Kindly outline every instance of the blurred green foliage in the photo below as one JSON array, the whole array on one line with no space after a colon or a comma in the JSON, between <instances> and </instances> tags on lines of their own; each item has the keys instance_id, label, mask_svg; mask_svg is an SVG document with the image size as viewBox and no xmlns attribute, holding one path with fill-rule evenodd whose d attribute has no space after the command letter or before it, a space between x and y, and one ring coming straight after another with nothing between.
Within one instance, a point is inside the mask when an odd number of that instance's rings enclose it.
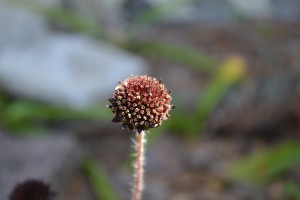
<instances>
[{"instance_id":1,"label":"blurred green foliage","mask_svg":"<svg viewBox=\"0 0 300 200\"><path fill-rule=\"evenodd\" d=\"M146 28L151 27L154 23L159 22L166 18L172 13L173 13L178 9L187 4L191 2L193 0L175 0L171 1L168 1L164 2L159 5L153 7L143 12L139 15L129 24L127 28L126 27L128 33L132 36L134 36Z\"/></svg>"},{"instance_id":2,"label":"blurred green foliage","mask_svg":"<svg viewBox=\"0 0 300 200\"><path fill-rule=\"evenodd\" d=\"M103 38L107 37L105 33L106 32L102 30L100 26L97 26L97 25L73 12L65 9L52 7L48 7L46 8L42 8L38 9L41 13L45 15L52 21L56 23L61 26L70 28L72 31L79 32L83 32L90 35L94 37L99 37Z\"/></svg>"},{"instance_id":3,"label":"blurred green foliage","mask_svg":"<svg viewBox=\"0 0 300 200\"><path fill-rule=\"evenodd\" d=\"M91 183L93 189L97 198L97 199L102 200L102 199L109 200L118 200L120 199L116 194L115 190L110 182L101 168L98 167L95 161L91 158L88 158L83 164L86 173Z\"/></svg>"},{"instance_id":4,"label":"blurred green foliage","mask_svg":"<svg viewBox=\"0 0 300 200\"><path fill-rule=\"evenodd\" d=\"M296 183L292 181L290 181L285 184L284 192L283 196L289 199L300 200L300 186Z\"/></svg>"},{"instance_id":5,"label":"blurred green foliage","mask_svg":"<svg viewBox=\"0 0 300 200\"><path fill-rule=\"evenodd\" d=\"M174 44L167 43L161 42L149 42L147 43L142 43L134 44L137 46L132 49L137 53L146 56L151 56L164 59L168 59L170 60L179 62L198 70L203 73L211 73L215 71L219 63L218 61L210 56L194 50L190 48L184 47Z\"/></svg>"},{"instance_id":6,"label":"blurred green foliage","mask_svg":"<svg viewBox=\"0 0 300 200\"><path fill-rule=\"evenodd\" d=\"M256 29L258 33L261 37L267 39L265 38L269 38L274 35L274 29L273 24L266 22L260 22L262 23L258 23L256 26Z\"/></svg>"},{"instance_id":7,"label":"blurred green foliage","mask_svg":"<svg viewBox=\"0 0 300 200\"><path fill-rule=\"evenodd\" d=\"M47 128L44 125L45 122L53 121L66 120L71 120L104 119L108 119L110 116L110 111L107 109L102 109L103 105L95 108L91 108L86 110L76 110L68 108L45 104L32 101L19 99L11 101L5 100L4 93L0 97L0 111L1 109L0 123L3 127L13 132L31 133L35 134L37 130L42 132L44 131L40 131Z\"/></svg>"},{"instance_id":8,"label":"blurred green foliage","mask_svg":"<svg viewBox=\"0 0 300 200\"><path fill-rule=\"evenodd\" d=\"M172 119L167 125L176 132L178 132L186 136L199 136L199 133L202 133L206 122L215 108L220 102L226 94L232 87L240 82L246 75L246 64L243 58L236 55L232 55L227 58L218 68L214 74L210 83L204 91L200 96L198 102L195 106L194 112L189 112L181 108L177 108L173 111L172 115Z\"/></svg>"},{"instance_id":9,"label":"blurred green foliage","mask_svg":"<svg viewBox=\"0 0 300 200\"><path fill-rule=\"evenodd\" d=\"M283 175L291 169L300 166L300 146L299 142L286 142L284 143L266 150L257 152L252 155L241 160L234 164L230 170L230 174L233 179L259 184L263 184L268 183Z\"/></svg>"}]
</instances>

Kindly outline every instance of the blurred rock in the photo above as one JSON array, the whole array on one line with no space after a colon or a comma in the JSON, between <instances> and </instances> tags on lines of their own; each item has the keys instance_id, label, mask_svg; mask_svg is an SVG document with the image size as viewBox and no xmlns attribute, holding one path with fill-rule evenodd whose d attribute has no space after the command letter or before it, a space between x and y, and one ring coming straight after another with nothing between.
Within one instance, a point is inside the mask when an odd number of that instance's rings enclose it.
<instances>
[{"instance_id":1,"label":"blurred rock","mask_svg":"<svg viewBox=\"0 0 300 200\"><path fill-rule=\"evenodd\" d=\"M273 0L274 4L274 15L278 18L276 19L287 21L296 21L299 19L300 15L300 1L296 0Z\"/></svg>"},{"instance_id":2,"label":"blurred rock","mask_svg":"<svg viewBox=\"0 0 300 200\"><path fill-rule=\"evenodd\" d=\"M247 19L262 20L266 20L273 19L278 20L297 21L300 15L300 2L297 0L257 0L253 1L241 0L231 0L227 1L213 0L193 0L189 1L181 0L126 0L132 4L136 4L133 2L143 2L148 5L149 8L162 8L168 12L158 21L162 22L175 24L182 23L195 23L200 22L209 24L220 25L230 23L235 23L237 18L241 16ZM131 7L126 7L132 9L126 12L139 13L136 9L136 5ZM140 8L142 12L146 8L141 6Z\"/></svg>"},{"instance_id":3,"label":"blurred rock","mask_svg":"<svg viewBox=\"0 0 300 200\"><path fill-rule=\"evenodd\" d=\"M51 184L54 190L58 192L61 185L66 177L70 175L71 173L79 164L81 152L76 143L72 138L61 136L26 138L18 138L10 137L0 132L0 186L0 199L5 199L15 185L16 184L31 178L40 179Z\"/></svg>"},{"instance_id":4,"label":"blurred rock","mask_svg":"<svg viewBox=\"0 0 300 200\"><path fill-rule=\"evenodd\" d=\"M59 6L63 5L63 0L31 0L29 1L33 3L31 4L35 4L45 6L50 6L54 7L55 6ZM21 2L24 0L18 0Z\"/></svg>"},{"instance_id":5,"label":"blurred rock","mask_svg":"<svg viewBox=\"0 0 300 200\"><path fill-rule=\"evenodd\" d=\"M132 74L143 74L146 70L145 64L143 60L108 44L103 43L81 36L62 35L50 35L41 41L26 48L22 48L3 51L0 57L0 74L1 84L8 90L16 94L56 104L70 106L78 108L89 106L109 97L116 85L118 80L121 81Z\"/></svg>"},{"instance_id":6,"label":"blurred rock","mask_svg":"<svg viewBox=\"0 0 300 200\"><path fill-rule=\"evenodd\" d=\"M121 12L122 4L125 0L102 0L98 1L92 0L77 1L71 0L63 0L67 8L73 11L84 19L95 24L99 25L101 29L105 31L111 38L120 38L124 37L124 31L123 27L124 17Z\"/></svg>"},{"instance_id":7,"label":"blurred rock","mask_svg":"<svg viewBox=\"0 0 300 200\"><path fill-rule=\"evenodd\" d=\"M84 36L65 34L53 33L48 30L47 25L43 17L32 13L25 9L20 7L9 5L6 3L0 3L0 53L0 83L3 87L16 95L18 95L60 105L65 105L71 107L80 108L94 104L110 96L119 79L121 81L133 74L142 74L146 72L146 64L142 59L104 42L97 41ZM45 5L57 3L57 1L46 1Z\"/></svg>"},{"instance_id":8,"label":"blurred rock","mask_svg":"<svg viewBox=\"0 0 300 200\"><path fill-rule=\"evenodd\" d=\"M37 40L42 38L45 33L46 33L47 25L46 21L39 15L35 13L30 12L20 5L8 3L8 1L0 0L0 53L8 49L15 49L22 45L25 48L33 43Z\"/></svg>"},{"instance_id":9,"label":"blurred rock","mask_svg":"<svg viewBox=\"0 0 300 200\"><path fill-rule=\"evenodd\" d=\"M270 0L254 0L250 1L246 0L229 0L230 5L235 9L237 13L243 17L247 17L248 18L264 20L267 19L271 19L273 15L272 10L273 12L273 2Z\"/></svg>"}]
</instances>

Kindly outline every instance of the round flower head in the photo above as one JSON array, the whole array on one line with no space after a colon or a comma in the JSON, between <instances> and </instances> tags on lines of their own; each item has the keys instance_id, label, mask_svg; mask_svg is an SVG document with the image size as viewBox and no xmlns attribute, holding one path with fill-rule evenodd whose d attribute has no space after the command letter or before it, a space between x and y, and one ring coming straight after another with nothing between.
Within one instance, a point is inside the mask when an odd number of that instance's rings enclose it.
<instances>
[{"instance_id":1,"label":"round flower head","mask_svg":"<svg viewBox=\"0 0 300 200\"><path fill-rule=\"evenodd\" d=\"M9 200L53 200L54 196L54 194L50 189L49 185L48 185L43 182L39 180L28 180L26 181L21 183L16 186L11 193L9 197Z\"/></svg>"},{"instance_id":2,"label":"round flower head","mask_svg":"<svg viewBox=\"0 0 300 200\"><path fill-rule=\"evenodd\" d=\"M168 91L164 84L152 77L145 75L141 76L134 76L127 79L123 83L119 82L119 84L116 88L111 99L109 99L111 105L107 106L112 109L112 112L116 114L115 118L111 121L122 123L123 127L132 130L136 130L140 133L141 131L146 130L150 128L154 128L161 125L163 121L169 119L169 111L176 106L170 104L172 99L170 95L172 91Z\"/></svg>"}]
</instances>

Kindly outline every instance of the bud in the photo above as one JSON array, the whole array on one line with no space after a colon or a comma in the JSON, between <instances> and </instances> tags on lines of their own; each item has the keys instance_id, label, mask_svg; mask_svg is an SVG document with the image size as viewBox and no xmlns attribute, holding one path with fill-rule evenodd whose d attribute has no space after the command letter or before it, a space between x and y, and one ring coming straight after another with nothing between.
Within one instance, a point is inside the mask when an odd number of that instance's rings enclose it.
<instances>
[{"instance_id":1,"label":"bud","mask_svg":"<svg viewBox=\"0 0 300 200\"><path fill-rule=\"evenodd\" d=\"M111 105L108 106L116 115L112 121L117 123L120 122L124 128L131 130L136 130L140 133L142 131L157 127L161 125L163 121L170 118L169 111L176 107L170 103L172 99L170 95L172 91L168 91L164 84L152 77L145 75L142 76L134 76L127 79L123 82L119 82L119 84L116 88L111 99L109 99Z\"/></svg>"}]
</instances>

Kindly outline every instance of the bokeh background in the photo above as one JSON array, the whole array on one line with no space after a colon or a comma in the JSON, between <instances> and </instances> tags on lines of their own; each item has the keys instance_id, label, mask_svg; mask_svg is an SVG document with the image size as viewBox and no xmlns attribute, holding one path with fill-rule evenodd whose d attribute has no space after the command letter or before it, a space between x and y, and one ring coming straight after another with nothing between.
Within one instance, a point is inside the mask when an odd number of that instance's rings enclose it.
<instances>
[{"instance_id":1,"label":"bokeh background","mask_svg":"<svg viewBox=\"0 0 300 200\"><path fill-rule=\"evenodd\" d=\"M148 137L146 174L144 200L181 200L283 200L300 199L300 146L299 137L300 109L300 0L81 0L0 0L0 198L5 200L15 184L31 178L40 179L50 184L57 194L57 200L123 200L130 199L130 186L132 182L132 141L134 134L122 129L120 125L111 123L113 115L106 106L118 81L122 81L132 75L146 74L159 78L173 93L173 102L177 107L171 113L171 119L158 128L150 130Z\"/></svg>"}]
</instances>

